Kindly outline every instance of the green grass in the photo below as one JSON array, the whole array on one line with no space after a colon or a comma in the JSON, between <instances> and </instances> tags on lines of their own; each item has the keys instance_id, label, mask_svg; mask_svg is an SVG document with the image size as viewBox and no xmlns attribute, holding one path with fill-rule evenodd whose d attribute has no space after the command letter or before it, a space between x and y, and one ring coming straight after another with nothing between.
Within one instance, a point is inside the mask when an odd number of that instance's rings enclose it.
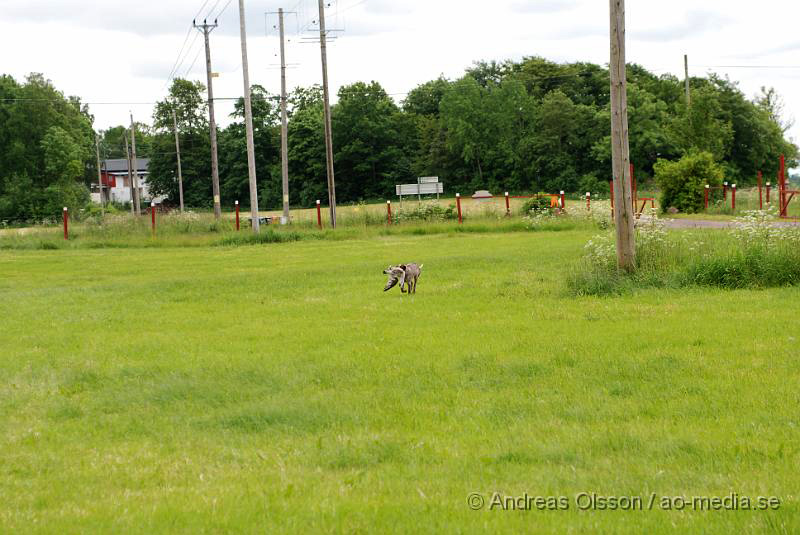
<instances>
[{"instance_id":1,"label":"green grass","mask_svg":"<svg viewBox=\"0 0 800 535\"><path fill-rule=\"evenodd\" d=\"M453 234L460 233L495 233L529 231L554 231L595 228L594 223L582 217L562 217L545 220L532 227L523 217L494 217L486 215L471 217L460 224L456 221L410 221L388 225L383 221L357 221L345 218L335 231L325 225L322 230L308 222L299 222L288 226L272 225L264 226L259 235L254 235L249 227L236 231L234 224L226 219L216 223L210 214L197 216L197 220L189 223L173 220L160 221L154 236L149 222L142 218L136 220L126 216L109 221L102 225L92 222L74 224L70 227L69 239L65 241L62 228L34 227L22 230L9 229L0 234L0 250L114 249L129 248L198 247L248 245L309 240L328 240L367 239L379 236Z\"/></svg>"},{"instance_id":2,"label":"green grass","mask_svg":"<svg viewBox=\"0 0 800 535\"><path fill-rule=\"evenodd\" d=\"M797 465L800 460L797 384L800 379L797 323L800 289L643 291L617 298L570 298L564 286L564 269L578 259L591 232L580 228L558 232L403 233L239 247L0 250L0 533L797 533L800 529ZM776 495L783 501L778 511L575 511L574 495L580 491L611 495ZM471 511L466 502L469 492L567 496L568 512ZM425 263L417 294L383 293L383 266L400 260Z\"/></svg>"}]
</instances>

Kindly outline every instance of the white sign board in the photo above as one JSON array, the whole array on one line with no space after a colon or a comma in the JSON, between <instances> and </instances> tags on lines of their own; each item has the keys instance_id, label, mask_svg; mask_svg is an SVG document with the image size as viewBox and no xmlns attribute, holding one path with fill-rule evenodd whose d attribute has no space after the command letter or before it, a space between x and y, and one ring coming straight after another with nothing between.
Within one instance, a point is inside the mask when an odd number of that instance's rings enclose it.
<instances>
[{"instance_id":1,"label":"white sign board","mask_svg":"<svg viewBox=\"0 0 800 535\"><path fill-rule=\"evenodd\" d=\"M415 195L440 194L443 193L443 183L435 183L407 184L400 185L396 185L396 195L400 196Z\"/></svg>"},{"instance_id":2,"label":"white sign board","mask_svg":"<svg viewBox=\"0 0 800 535\"><path fill-rule=\"evenodd\" d=\"M440 177L436 176L432 176L434 177L419 177L419 183L423 184L432 183L438 183Z\"/></svg>"}]
</instances>

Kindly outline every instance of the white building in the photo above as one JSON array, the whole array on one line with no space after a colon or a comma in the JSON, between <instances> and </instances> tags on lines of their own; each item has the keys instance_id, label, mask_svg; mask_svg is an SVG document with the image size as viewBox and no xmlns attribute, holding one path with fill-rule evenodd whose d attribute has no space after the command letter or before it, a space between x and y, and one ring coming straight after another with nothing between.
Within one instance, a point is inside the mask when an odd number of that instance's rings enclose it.
<instances>
[{"instance_id":1,"label":"white building","mask_svg":"<svg viewBox=\"0 0 800 535\"><path fill-rule=\"evenodd\" d=\"M103 187L103 194L105 202L126 203L132 202L132 190L128 173L128 160L124 159L112 159L101 161L101 172ZM137 158L136 167L138 177L140 199L160 203L166 196L151 197L147 181L149 162L149 158ZM91 198L93 202L100 203L100 186L94 182L91 186Z\"/></svg>"}]
</instances>

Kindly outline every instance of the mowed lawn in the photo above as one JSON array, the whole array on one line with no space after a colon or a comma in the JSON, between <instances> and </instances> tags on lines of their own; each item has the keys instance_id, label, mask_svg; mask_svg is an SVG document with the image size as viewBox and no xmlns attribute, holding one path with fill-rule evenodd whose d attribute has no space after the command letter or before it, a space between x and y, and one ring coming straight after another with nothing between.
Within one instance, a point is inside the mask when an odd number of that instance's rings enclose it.
<instances>
[{"instance_id":1,"label":"mowed lawn","mask_svg":"<svg viewBox=\"0 0 800 535\"><path fill-rule=\"evenodd\" d=\"M654 290L617 298L569 298L562 279L591 234L584 231L391 237L237 247L0 252L0 533L796 533L800 531L800 321L800 291ZM779 497L780 509L764 511L663 511L661 497L724 496ZM576 510L576 493L616 496L659 496L652 511ZM405 260L425 263L416 296L383 291L385 265ZM566 496L568 511L488 510L493 492L511 496ZM472 511L466 500L475 491L486 499L486 507Z\"/></svg>"}]
</instances>

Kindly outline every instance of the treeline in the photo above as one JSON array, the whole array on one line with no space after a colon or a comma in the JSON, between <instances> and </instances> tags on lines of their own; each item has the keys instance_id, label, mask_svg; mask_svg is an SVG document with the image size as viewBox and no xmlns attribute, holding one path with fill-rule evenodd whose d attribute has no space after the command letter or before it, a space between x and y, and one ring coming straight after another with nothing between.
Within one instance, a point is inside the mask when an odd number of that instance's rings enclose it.
<instances>
[{"instance_id":1,"label":"treeline","mask_svg":"<svg viewBox=\"0 0 800 535\"><path fill-rule=\"evenodd\" d=\"M459 80L434 79L415 88L399 104L376 82L360 82L341 88L332 112L337 199L341 202L392 198L395 184L415 181L416 176L438 175L449 193L478 190L522 192L538 191L607 192L611 162L608 70L590 63L557 64L535 56L519 62L477 63ZM640 181L648 180L658 159L675 160L692 151L708 151L722 164L727 180L744 186L755 182L757 170L774 177L780 154L785 154L794 166L798 149L784 135L790 125L781 122L782 102L773 90L763 90L761 95L749 100L732 81L715 76L691 79L691 106L686 105L683 81L671 75L658 76L635 64L628 67L628 91L631 158ZM207 124L202 84L178 80L155 112L155 150L151 169L158 191L176 199L174 143L171 137L171 108L177 106L179 118L182 137L192 141L196 168L190 175L192 198L204 205L211 203ZM310 207L316 199L327 199L322 101L320 87L298 88L289 98L289 152L291 204ZM273 208L280 206L279 99L256 85L253 95L256 153L261 206ZM238 102L232 124L220 133L220 172L223 200L249 202L242 102Z\"/></svg>"},{"instance_id":2,"label":"treeline","mask_svg":"<svg viewBox=\"0 0 800 535\"><path fill-rule=\"evenodd\" d=\"M524 192L537 191L606 192L611 164L608 70L591 63L557 64L535 56L518 62L476 63L459 80L434 79L415 88L397 103L377 82L360 82L341 88L332 111L337 198L341 202L392 198L395 184L414 181L417 176L438 175L449 193L477 190ZM782 102L771 88L749 100L732 81L714 75L691 79L691 105L687 105L682 81L671 75L658 76L635 64L628 67L628 104L631 158L640 181L648 180L658 159L675 160L692 151L708 151L724 169L726 179L744 186L754 182L757 170L774 177L780 153L787 156L789 168L796 165L797 148L784 137L790 125L782 121ZM0 103L0 114L13 114L15 128L0 127L0 218L9 206L9 191L29 188L44 189L68 179L89 182L94 166L91 156L91 117L78 99L61 97L63 103L53 105ZM176 165L172 113L176 113L180 135L186 204L198 207L211 206L210 149L205 89L202 83L175 79L166 98L155 107L152 125L137 124L137 153L150 158L151 190L177 203ZM316 87L296 89L289 98L289 160L291 204L310 207L316 199L327 199L321 90ZM253 106L260 207L277 208L281 202L279 98L254 85ZM222 204L250 203L242 103L240 98L228 126L218 132ZM38 75L20 85L5 76L0 85L0 99L11 93L61 95ZM125 125L102 132L104 150L107 157L123 157ZM44 163L51 157L81 162L66 175L54 172L69 167ZM74 150L56 150L56 144L64 141L62 132L51 128L61 128L75 144ZM25 150L6 151L16 140ZM47 195L36 198L50 209ZM42 181L41 169L53 172Z\"/></svg>"},{"instance_id":3,"label":"treeline","mask_svg":"<svg viewBox=\"0 0 800 535\"><path fill-rule=\"evenodd\" d=\"M78 97L66 97L40 74L30 74L23 84L6 75L0 76L0 221L23 221L59 217L63 206L82 208L89 200L88 184L95 169L93 118Z\"/></svg>"}]
</instances>

